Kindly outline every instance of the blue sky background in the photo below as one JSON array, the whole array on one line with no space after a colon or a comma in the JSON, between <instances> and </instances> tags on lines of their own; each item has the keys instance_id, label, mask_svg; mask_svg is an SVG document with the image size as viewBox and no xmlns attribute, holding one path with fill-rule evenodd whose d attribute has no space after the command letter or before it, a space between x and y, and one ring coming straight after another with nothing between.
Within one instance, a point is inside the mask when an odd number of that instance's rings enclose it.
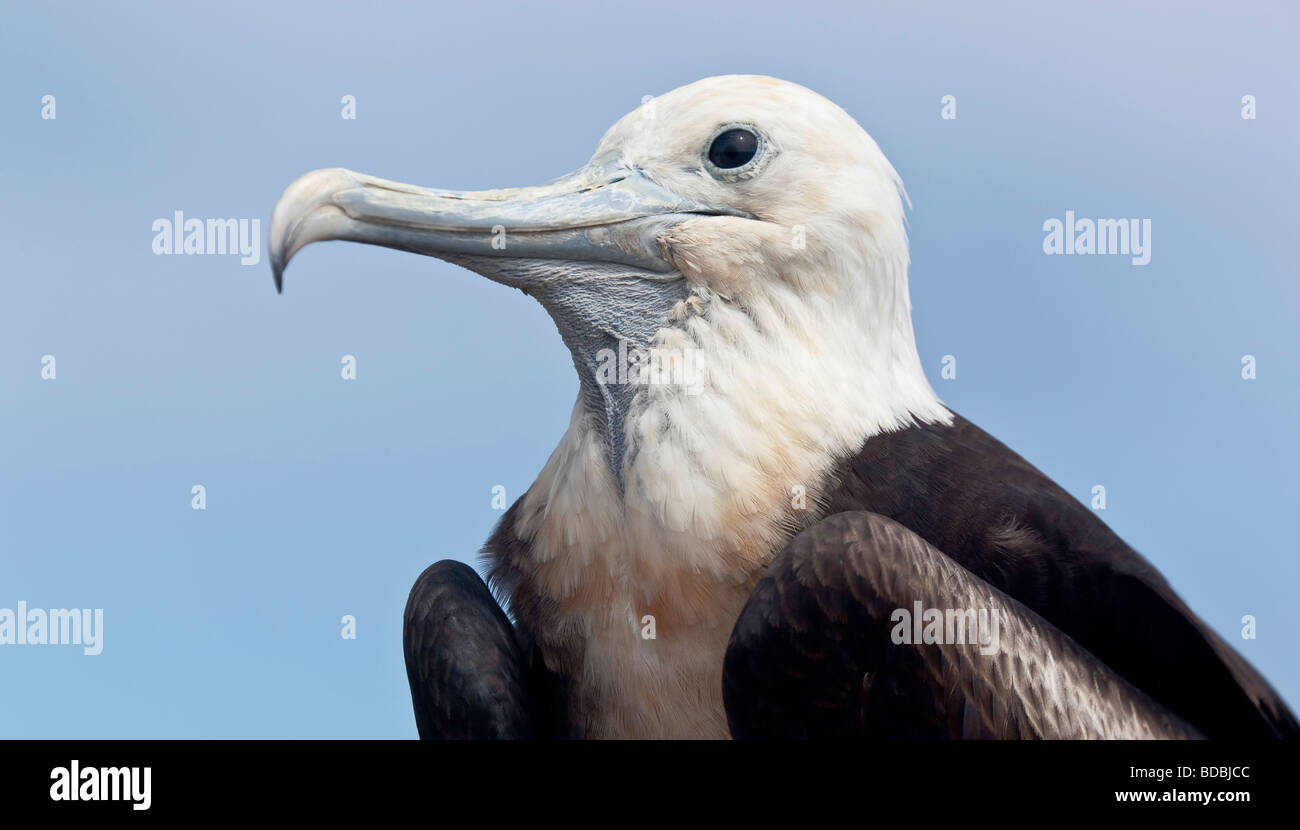
<instances>
[{"instance_id":1,"label":"blue sky background","mask_svg":"<svg viewBox=\"0 0 1300 830\"><path fill-rule=\"evenodd\" d=\"M1107 522L1162 570L1193 608L1249 658L1294 705L1300 703L1295 520L1300 484L1300 288L1296 265L1300 61L1294 42L1300 15L1292 4L1104 3L1013 3L996 15L962 2L868 9L858 3L571 2L550 10L523 3L20 4L7 10L0 53L0 607L103 607L104 653L88 658L77 648L0 647L0 737L414 737L399 636L406 591L425 565L447 556L472 561L495 521L490 488L502 483L512 501L528 486L564 429L578 387L568 356L543 309L521 294L432 259L343 243L313 246L297 257L277 297L267 263L243 268L236 257L153 255L151 222L169 216L267 218L280 190L305 170L336 165L433 187L476 188L539 183L583 164L605 128L642 99L708 75L751 71L803 83L841 104L873 134L902 175L912 199L912 293L919 348L939 395L1086 501L1094 483L1108 487ZM1041 223L1070 209L1082 216L1152 218L1152 263L1134 268L1125 257L1045 257ZM941 355L958 356L958 379L939 380ZM357 355L358 380L339 379L341 355ZM958 120L939 118L942 95L957 95ZM40 379L41 355L57 356L58 380ZM1239 638L1242 615L1258 617L1258 640ZM57 95L57 120L40 119L41 95ZM1257 356L1258 380L1240 379L1243 354ZM207 486L207 511L190 509L193 484ZM1257 96L1258 119L1240 119L1242 95ZM357 96L357 120L340 119L342 95ZM357 616L357 640L339 637L342 615Z\"/></svg>"}]
</instances>

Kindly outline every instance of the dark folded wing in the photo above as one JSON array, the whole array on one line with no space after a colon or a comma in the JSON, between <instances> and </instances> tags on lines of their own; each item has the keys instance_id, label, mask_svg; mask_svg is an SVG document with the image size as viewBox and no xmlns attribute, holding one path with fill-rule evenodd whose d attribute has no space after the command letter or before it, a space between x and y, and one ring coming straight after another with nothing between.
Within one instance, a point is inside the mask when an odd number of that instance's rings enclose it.
<instances>
[{"instance_id":1,"label":"dark folded wing","mask_svg":"<svg viewBox=\"0 0 1300 830\"><path fill-rule=\"evenodd\" d=\"M473 569L463 563L445 560L426 568L411 590L404 614L404 650L419 736L425 739L505 739L534 737L536 727L528 681L528 671L509 620Z\"/></svg>"},{"instance_id":2,"label":"dark folded wing","mask_svg":"<svg viewBox=\"0 0 1300 830\"><path fill-rule=\"evenodd\" d=\"M831 500L830 511L870 510L903 524L976 577L1021 602L1105 663L1109 668L1209 737L1297 737L1300 727L1282 699L1254 669L1186 606L1155 568L1111 531L1095 514L1011 450L958 415L951 426L928 425L876 436L842 470L840 485Z\"/></svg>"},{"instance_id":3,"label":"dark folded wing","mask_svg":"<svg viewBox=\"0 0 1300 830\"><path fill-rule=\"evenodd\" d=\"M724 696L732 734L739 738L1198 738L1196 731L1126 681L1032 611L966 571L908 529L875 513L852 512L833 515L800 534L781 552L757 586L734 628L724 664ZM944 615L938 643L917 642L913 636L917 605Z\"/></svg>"}]
</instances>

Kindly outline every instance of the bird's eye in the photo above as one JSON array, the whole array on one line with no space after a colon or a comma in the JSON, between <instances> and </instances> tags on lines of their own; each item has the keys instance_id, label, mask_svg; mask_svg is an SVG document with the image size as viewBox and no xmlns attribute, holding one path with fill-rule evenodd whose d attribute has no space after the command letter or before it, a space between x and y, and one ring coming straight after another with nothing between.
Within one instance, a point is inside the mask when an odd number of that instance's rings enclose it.
<instances>
[{"instance_id":1,"label":"bird's eye","mask_svg":"<svg viewBox=\"0 0 1300 830\"><path fill-rule=\"evenodd\" d=\"M751 130L743 128L730 128L716 136L708 151L708 159L713 165L722 170L729 170L741 167L753 160L760 147L760 140L757 134Z\"/></svg>"}]
</instances>

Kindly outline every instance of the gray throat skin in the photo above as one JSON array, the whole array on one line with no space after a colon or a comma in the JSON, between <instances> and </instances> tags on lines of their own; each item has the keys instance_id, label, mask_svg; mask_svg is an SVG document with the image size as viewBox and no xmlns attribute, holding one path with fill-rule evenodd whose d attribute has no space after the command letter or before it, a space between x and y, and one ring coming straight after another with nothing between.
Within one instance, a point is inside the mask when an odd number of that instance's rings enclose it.
<instances>
[{"instance_id":1,"label":"gray throat skin","mask_svg":"<svg viewBox=\"0 0 1300 830\"><path fill-rule=\"evenodd\" d=\"M649 348L657 331L664 327L674 306L689 295L689 285L682 277L668 278L623 265L477 257L444 257L445 259L534 296L549 313L572 357L580 382L580 396L586 411L600 421L608 463L621 493L623 489L623 463L626 451L626 418L639 386L635 383L606 382L597 371L611 353L617 361L621 342L628 351Z\"/></svg>"}]
</instances>

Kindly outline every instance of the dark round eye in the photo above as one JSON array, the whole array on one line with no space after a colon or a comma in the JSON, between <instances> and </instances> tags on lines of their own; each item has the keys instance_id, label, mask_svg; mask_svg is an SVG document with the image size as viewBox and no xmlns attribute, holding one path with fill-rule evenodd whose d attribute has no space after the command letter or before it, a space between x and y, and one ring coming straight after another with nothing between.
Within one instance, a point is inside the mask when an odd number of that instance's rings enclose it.
<instances>
[{"instance_id":1,"label":"dark round eye","mask_svg":"<svg viewBox=\"0 0 1300 830\"><path fill-rule=\"evenodd\" d=\"M741 128L728 129L716 137L709 149L708 156L710 162L720 169L731 169L743 166L754 158L759 148L759 138L753 131Z\"/></svg>"}]
</instances>

